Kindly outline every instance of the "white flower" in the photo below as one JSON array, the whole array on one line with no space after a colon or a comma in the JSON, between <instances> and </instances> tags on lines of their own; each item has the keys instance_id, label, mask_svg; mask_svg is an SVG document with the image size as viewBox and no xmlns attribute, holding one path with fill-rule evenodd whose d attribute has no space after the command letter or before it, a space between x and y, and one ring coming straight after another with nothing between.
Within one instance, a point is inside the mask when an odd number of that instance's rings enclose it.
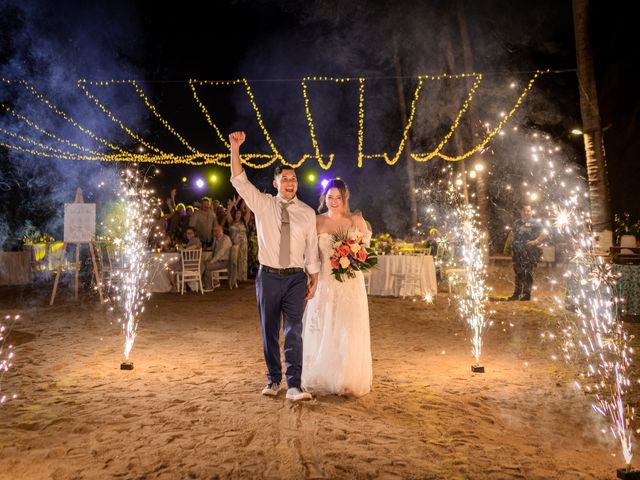
<instances>
[{"instance_id":1,"label":"white flower","mask_svg":"<svg viewBox=\"0 0 640 480\"><path fill-rule=\"evenodd\" d=\"M341 257L339 261L340 266L345 269L349 267L350 263L349 259L345 257Z\"/></svg>"}]
</instances>

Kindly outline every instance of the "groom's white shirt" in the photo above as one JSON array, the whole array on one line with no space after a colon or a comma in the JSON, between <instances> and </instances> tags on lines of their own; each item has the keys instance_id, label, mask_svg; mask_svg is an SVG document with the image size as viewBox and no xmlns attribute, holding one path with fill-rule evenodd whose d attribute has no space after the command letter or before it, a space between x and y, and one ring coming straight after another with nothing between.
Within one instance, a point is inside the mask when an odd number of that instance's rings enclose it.
<instances>
[{"instance_id":1,"label":"groom's white shirt","mask_svg":"<svg viewBox=\"0 0 640 480\"><path fill-rule=\"evenodd\" d=\"M238 175L231 178L231 183L255 214L258 240L258 257L260 264L276 268L287 268L294 267L305 268L309 274L319 273L320 269L315 213L312 208L301 201L296 197L288 208L291 240L290 245L290 264L280 266L279 259L280 234L281 222L281 198L260 192L248 179L245 170Z\"/></svg>"}]
</instances>

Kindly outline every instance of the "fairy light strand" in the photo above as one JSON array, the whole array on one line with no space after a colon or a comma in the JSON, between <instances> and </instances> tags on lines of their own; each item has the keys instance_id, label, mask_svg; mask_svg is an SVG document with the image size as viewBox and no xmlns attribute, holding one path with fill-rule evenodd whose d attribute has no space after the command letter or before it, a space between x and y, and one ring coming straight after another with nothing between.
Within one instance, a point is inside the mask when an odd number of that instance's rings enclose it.
<instances>
[{"instance_id":1,"label":"fairy light strand","mask_svg":"<svg viewBox=\"0 0 640 480\"><path fill-rule=\"evenodd\" d=\"M2 142L2 146L38 156L79 160L150 162L164 164L182 164L199 165L208 164L229 165L229 153L212 153L199 151L158 112L136 80L91 81L81 78L76 84L85 95L113 122L138 143L147 148L150 152L128 152L104 139L82 126L50 102L31 85L22 80L17 83L27 90L56 114L88 136L117 153L106 153L93 150L57 136L7 106L1 105L12 115L46 136L77 149L82 153L70 152L48 146L34 140L19 139L40 148L40 150ZM425 153L413 152L410 157L415 161L424 162L438 157L451 162L462 160L485 148L489 141L500 132L506 123L518 109L539 76L551 70L536 70L514 105L493 130L488 131L484 139L469 151L455 156L444 154L442 150L460 125L460 120L468 109L483 79L483 75L478 73L417 76L418 82L411 102L407 123L404 127L397 150L391 156L388 152L364 153L365 117L364 105L366 77L305 77L300 82L313 153L305 153L296 161L285 159L280 153L270 133L266 127L249 81L245 79L223 81L197 80L191 79L186 82L191 90L195 102L222 143L228 148L228 143L213 120L209 111L198 95L196 86L208 85L219 86L231 86L242 85L271 153L243 153L242 160L248 166L259 169L268 167L277 161L297 168L313 157L322 169L330 169L336 157L334 153L322 154L316 136L316 129L311 112L311 100L308 86L309 82L358 82L358 126L356 155L358 167L362 167L364 159L382 159L389 165L397 164L405 149L405 144L412 129L417 106L422 94L424 80L436 81L475 78L473 83L449 130L433 151ZM167 152L151 144L127 126L91 91L89 87L111 87L123 85L131 86L148 109L161 123L191 154L183 155ZM16 82L1 78L8 85Z\"/></svg>"}]
</instances>

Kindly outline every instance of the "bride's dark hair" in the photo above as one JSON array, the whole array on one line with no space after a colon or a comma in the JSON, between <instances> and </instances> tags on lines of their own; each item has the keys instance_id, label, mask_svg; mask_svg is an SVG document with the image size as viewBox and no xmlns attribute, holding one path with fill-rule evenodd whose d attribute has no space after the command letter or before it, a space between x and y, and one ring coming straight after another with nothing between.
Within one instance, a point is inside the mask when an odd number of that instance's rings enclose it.
<instances>
[{"instance_id":1,"label":"bride's dark hair","mask_svg":"<svg viewBox=\"0 0 640 480\"><path fill-rule=\"evenodd\" d=\"M339 191L342 197L344 204L346 212L350 212L349 205L349 197L350 195L348 187L345 182L339 179L331 179L326 185L319 199L319 203L318 212L322 212L326 205L326 196L330 189L335 188Z\"/></svg>"}]
</instances>

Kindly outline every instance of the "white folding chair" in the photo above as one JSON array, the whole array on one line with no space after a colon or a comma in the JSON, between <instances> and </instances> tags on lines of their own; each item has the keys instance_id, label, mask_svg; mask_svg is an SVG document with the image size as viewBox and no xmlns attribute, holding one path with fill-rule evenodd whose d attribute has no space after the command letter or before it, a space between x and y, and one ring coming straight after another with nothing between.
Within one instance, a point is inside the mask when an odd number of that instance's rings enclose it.
<instances>
[{"instance_id":1,"label":"white folding chair","mask_svg":"<svg viewBox=\"0 0 640 480\"><path fill-rule=\"evenodd\" d=\"M216 284L221 285L221 280L227 280L229 288L238 287L237 282L237 268L240 245L233 245L231 248L230 255L228 261L227 268L213 270L211 273L211 280L213 288L215 289Z\"/></svg>"},{"instance_id":2,"label":"white folding chair","mask_svg":"<svg viewBox=\"0 0 640 480\"><path fill-rule=\"evenodd\" d=\"M451 296L452 291L455 287L460 286L466 286L467 282L466 271L464 268L448 268L445 272L446 277L448 286L449 296Z\"/></svg>"},{"instance_id":3,"label":"white folding chair","mask_svg":"<svg viewBox=\"0 0 640 480\"><path fill-rule=\"evenodd\" d=\"M192 250L185 250L181 250L181 256L182 270L177 273L178 282L180 282L181 288L181 295L184 294L185 284L192 281L196 283L196 291L199 289L202 294L204 294L201 275L200 266L202 251L202 249Z\"/></svg>"},{"instance_id":4,"label":"white folding chair","mask_svg":"<svg viewBox=\"0 0 640 480\"><path fill-rule=\"evenodd\" d=\"M372 274L370 270L367 270L362 272L363 274L365 286L367 294L368 295L370 294L370 290L371 276Z\"/></svg>"},{"instance_id":5,"label":"white folding chair","mask_svg":"<svg viewBox=\"0 0 640 480\"><path fill-rule=\"evenodd\" d=\"M227 280L229 285L229 290L233 287L230 279L230 275L229 268L225 268L223 269L218 269L211 272L211 278L212 288L214 289L221 285L221 280Z\"/></svg>"}]
</instances>

